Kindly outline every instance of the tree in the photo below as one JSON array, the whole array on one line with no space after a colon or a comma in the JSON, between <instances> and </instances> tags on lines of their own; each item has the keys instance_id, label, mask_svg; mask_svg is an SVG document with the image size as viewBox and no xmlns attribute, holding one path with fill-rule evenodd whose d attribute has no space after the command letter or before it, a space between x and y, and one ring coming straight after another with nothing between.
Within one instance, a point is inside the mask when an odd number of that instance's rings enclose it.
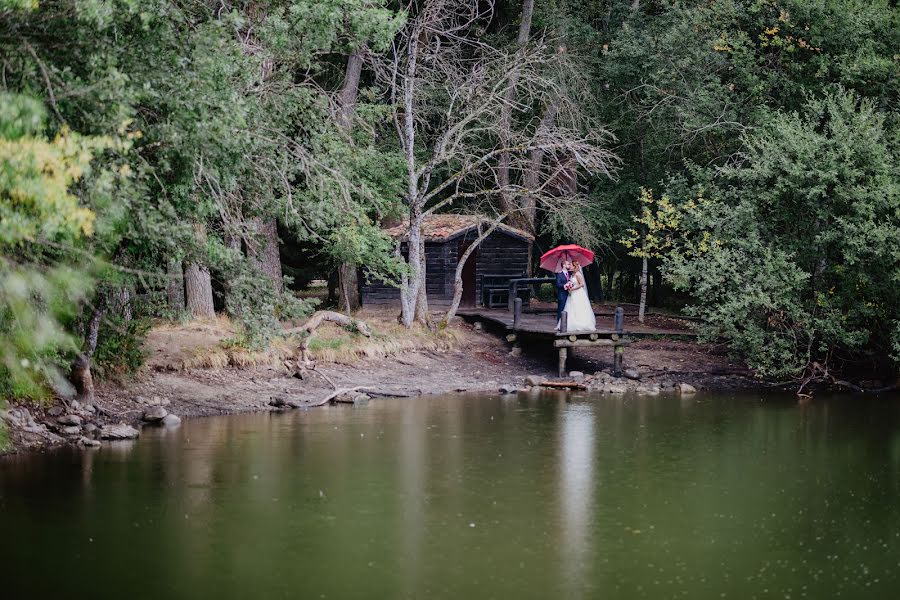
<instances>
[{"instance_id":1,"label":"tree","mask_svg":"<svg viewBox=\"0 0 900 600\"><path fill-rule=\"evenodd\" d=\"M343 81L337 97L337 122L341 128L350 133L358 95L361 73L364 61L365 48L357 48L349 55ZM338 279L339 283L339 304L348 314L360 307L361 301L359 293L358 270L358 265L351 262L342 262L339 267Z\"/></svg>"},{"instance_id":2,"label":"tree","mask_svg":"<svg viewBox=\"0 0 900 600\"><path fill-rule=\"evenodd\" d=\"M505 131L500 119L509 97L518 98L517 109L524 111L532 99L545 95L565 97L544 73L563 66L564 53L550 51L542 44L527 52L503 53L473 35L491 16L492 4L469 0L432 0L417 8L395 41L390 52L376 64L380 80L388 92L395 128L406 163L405 192L409 225L406 260L408 271L401 280L401 320L407 327L426 318L424 243L421 233L424 216L453 204L465 203L467 209L482 212L493 211L498 197L528 194L541 209L556 216L571 232L584 238L592 237L584 219L584 197L577 194L557 194L553 184L571 161L592 174L609 174L616 157L603 146L612 138L603 128L588 128L582 131L566 127L567 119L559 117L546 128L530 123ZM532 166L530 151L539 149L555 167L541 171L536 187L527 189L518 183ZM517 175L507 183L500 180L498 161L503 154L510 158L502 167Z\"/></svg>"},{"instance_id":3,"label":"tree","mask_svg":"<svg viewBox=\"0 0 900 600\"><path fill-rule=\"evenodd\" d=\"M0 93L0 348L0 398L10 396L40 399L51 393L68 395L72 390L64 375L67 355L78 352L81 344L65 330L65 325L76 317L82 302L89 297L98 270L92 254L84 249L84 240L94 235L98 220L94 211L72 193L74 187L99 190L114 183L119 174L102 168L95 169L95 156L111 149L127 150L129 143L106 137L87 137L64 131L51 140L43 135L47 115L38 101L25 96ZM82 366L89 372L90 364L87 359Z\"/></svg>"},{"instance_id":4,"label":"tree","mask_svg":"<svg viewBox=\"0 0 900 600\"><path fill-rule=\"evenodd\" d=\"M838 87L821 98L809 97L801 113L772 112L766 125L745 138L745 150L734 165L718 169L716 177L705 183L713 200L677 224L691 244L675 244L663 263L665 276L679 289L688 290L696 300L689 311L704 320L700 330L707 339L723 338L763 376L797 379L801 390L812 381L833 381L838 356L868 355L875 361L890 355L900 311L896 282L900 279L900 227L896 222L896 207L900 205L900 167L897 163L897 138L885 131L886 120L874 102ZM675 183L669 193L684 194L684 184Z\"/></svg>"},{"instance_id":5,"label":"tree","mask_svg":"<svg viewBox=\"0 0 900 600\"><path fill-rule=\"evenodd\" d=\"M679 235L682 221L686 216L690 216L698 207L704 205L705 201L701 193L696 201L692 199L683 206L676 206L666 193L659 200L655 199L651 190L641 188L639 200L642 207L641 214L633 218L639 225L639 229L630 229L627 236L619 241L628 250L630 255L641 259L639 322L643 323L646 309L648 278L648 259L665 257L675 243L675 238ZM690 245L686 240L680 249L685 249Z\"/></svg>"}]
</instances>

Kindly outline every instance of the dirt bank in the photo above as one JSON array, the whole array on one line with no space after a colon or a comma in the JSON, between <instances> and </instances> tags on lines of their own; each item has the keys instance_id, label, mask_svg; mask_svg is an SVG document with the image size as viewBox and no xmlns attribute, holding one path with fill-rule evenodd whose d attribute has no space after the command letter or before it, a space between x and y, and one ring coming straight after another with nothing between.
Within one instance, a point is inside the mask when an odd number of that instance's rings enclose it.
<instances>
[{"instance_id":1,"label":"dirt bank","mask_svg":"<svg viewBox=\"0 0 900 600\"><path fill-rule=\"evenodd\" d=\"M370 339L358 340L337 327L321 336L317 368L300 379L281 362L289 347L280 347L261 355L228 351L226 324L190 324L181 326L166 325L156 328L147 339L149 355L146 369L125 383L106 382L98 385L93 403L62 403L49 407L15 406L5 414L15 450L33 449L65 443L91 444L116 423L139 429L147 418L160 419L166 414L184 418L278 409L270 404L274 398L300 406L315 404L339 388L357 388L340 399L349 401L390 396L408 397L466 391L497 391L502 387L521 387L529 374L552 379L556 368L556 355L548 349L535 349L513 357L507 344L495 336L461 323L439 336L423 333L406 336L400 343L385 335L379 343ZM625 364L639 379L640 391L671 388L674 383L687 383L699 389L737 389L755 385L746 369L730 361L722 351L690 342L647 339L634 343L626 352ZM608 376L613 354L607 349L578 349L568 367L586 374L586 382L616 382ZM375 330L387 331L393 326L375 319ZM170 425L178 425L170 416Z\"/></svg>"}]
</instances>

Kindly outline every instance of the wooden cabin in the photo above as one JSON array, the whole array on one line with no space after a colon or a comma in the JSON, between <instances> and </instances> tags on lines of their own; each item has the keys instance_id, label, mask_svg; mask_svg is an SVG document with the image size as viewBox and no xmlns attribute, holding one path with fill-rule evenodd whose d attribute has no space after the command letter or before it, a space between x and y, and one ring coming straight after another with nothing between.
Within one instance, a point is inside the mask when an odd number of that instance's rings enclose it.
<instances>
[{"instance_id":1,"label":"wooden cabin","mask_svg":"<svg viewBox=\"0 0 900 600\"><path fill-rule=\"evenodd\" d=\"M506 225L501 225L480 243L467 262L463 272L463 291L461 307L480 306L491 301L490 287L505 278L522 277L527 273L533 239L529 233ZM423 226L426 260L426 283L429 305L439 307L449 305L453 298L455 272L459 258L478 235L478 222L488 225L486 218L472 215L438 214L426 217ZM399 289L382 282L363 277L361 281L362 306L399 304ZM401 250L405 256L408 222L386 230L390 236L401 242Z\"/></svg>"}]
</instances>

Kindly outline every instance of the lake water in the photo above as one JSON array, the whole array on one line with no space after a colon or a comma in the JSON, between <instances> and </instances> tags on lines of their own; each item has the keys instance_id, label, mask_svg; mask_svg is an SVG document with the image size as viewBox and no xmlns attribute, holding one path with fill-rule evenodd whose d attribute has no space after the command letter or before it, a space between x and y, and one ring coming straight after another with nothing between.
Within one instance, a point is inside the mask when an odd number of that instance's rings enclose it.
<instances>
[{"instance_id":1,"label":"lake water","mask_svg":"<svg viewBox=\"0 0 900 600\"><path fill-rule=\"evenodd\" d=\"M900 403L898 399L831 398L800 407L793 398L711 396L614 399L552 393L543 395L449 397L374 401L368 405L188 421L176 431L146 430L139 442L92 451L69 450L0 460L0 592L3 598L298 598L473 599L490 598L900 598Z\"/></svg>"}]
</instances>

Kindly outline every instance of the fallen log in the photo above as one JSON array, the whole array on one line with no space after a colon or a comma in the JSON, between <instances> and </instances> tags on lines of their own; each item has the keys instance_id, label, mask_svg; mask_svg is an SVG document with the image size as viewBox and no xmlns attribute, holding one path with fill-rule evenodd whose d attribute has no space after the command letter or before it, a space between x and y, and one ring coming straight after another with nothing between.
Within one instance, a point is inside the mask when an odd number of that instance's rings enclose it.
<instances>
[{"instance_id":1,"label":"fallen log","mask_svg":"<svg viewBox=\"0 0 900 600\"><path fill-rule=\"evenodd\" d=\"M301 326L285 330L284 335L301 335L302 339L295 353L295 371L294 376L302 379L303 371L315 368L315 364L309 356L309 346L317 328L326 322L332 322L344 327L352 327L365 337L371 337L372 333L368 325L363 321L338 312L330 311L317 311Z\"/></svg>"},{"instance_id":2,"label":"fallen log","mask_svg":"<svg viewBox=\"0 0 900 600\"><path fill-rule=\"evenodd\" d=\"M421 394L421 390L416 390L413 392L392 392L368 389L363 387L360 391L371 396L388 397L403 398L410 397L413 395L417 395Z\"/></svg>"},{"instance_id":3,"label":"fallen log","mask_svg":"<svg viewBox=\"0 0 900 600\"><path fill-rule=\"evenodd\" d=\"M586 390L589 388L585 384L572 381L546 381L539 384L539 387L544 387L558 389L569 389Z\"/></svg>"},{"instance_id":4,"label":"fallen log","mask_svg":"<svg viewBox=\"0 0 900 600\"><path fill-rule=\"evenodd\" d=\"M362 386L357 386L350 388L340 388L335 390L319 401L309 403L305 406L312 407L322 406L330 402L339 396L348 393L359 391L361 390Z\"/></svg>"}]
</instances>

